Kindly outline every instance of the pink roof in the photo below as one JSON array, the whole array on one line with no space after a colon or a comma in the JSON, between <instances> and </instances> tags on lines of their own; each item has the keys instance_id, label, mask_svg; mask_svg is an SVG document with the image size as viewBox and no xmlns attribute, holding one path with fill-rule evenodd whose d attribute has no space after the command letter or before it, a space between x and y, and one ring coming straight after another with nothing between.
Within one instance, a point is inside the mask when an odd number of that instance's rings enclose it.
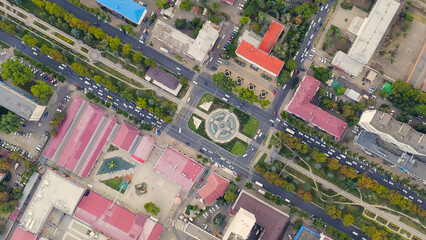
<instances>
[{"instance_id":1,"label":"pink roof","mask_svg":"<svg viewBox=\"0 0 426 240\"><path fill-rule=\"evenodd\" d=\"M69 139L66 144L61 155L58 159L57 163L62 166L69 170L73 171L83 152L87 146L93 134L98 126L100 121L106 112L98 108L92 104L88 104L77 124Z\"/></svg>"},{"instance_id":2,"label":"pink roof","mask_svg":"<svg viewBox=\"0 0 426 240\"><path fill-rule=\"evenodd\" d=\"M16 209L9 217L10 220L15 221L16 221L16 220L18 217L20 213L20 210L18 209Z\"/></svg>"},{"instance_id":3,"label":"pink roof","mask_svg":"<svg viewBox=\"0 0 426 240\"><path fill-rule=\"evenodd\" d=\"M87 177L91 170L103 147L104 147L105 143L117 121L116 117L110 116L107 120L104 126L92 147L90 151L80 169L78 173L79 176L85 178Z\"/></svg>"},{"instance_id":4,"label":"pink roof","mask_svg":"<svg viewBox=\"0 0 426 240\"><path fill-rule=\"evenodd\" d=\"M225 1L232 5L234 4L235 0L223 0Z\"/></svg>"},{"instance_id":5,"label":"pink roof","mask_svg":"<svg viewBox=\"0 0 426 240\"><path fill-rule=\"evenodd\" d=\"M203 187L198 193L199 195L204 201L207 205L210 205L218 198L223 196L230 182L230 181L220 176L215 173L211 173L207 180L208 184Z\"/></svg>"},{"instance_id":6,"label":"pink roof","mask_svg":"<svg viewBox=\"0 0 426 240\"><path fill-rule=\"evenodd\" d=\"M111 210L109 210L113 202L110 200L93 191L91 191L89 195L82 198L75 211L74 217L90 225L115 239L126 240L156 240L160 237L163 227L145 216L140 214L136 214L116 204L112 206Z\"/></svg>"},{"instance_id":7,"label":"pink roof","mask_svg":"<svg viewBox=\"0 0 426 240\"><path fill-rule=\"evenodd\" d=\"M167 147L158 161L155 167L156 171L164 175L171 180L175 182L182 187L184 191L188 192L203 170L204 168L202 165L185 156L171 148Z\"/></svg>"},{"instance_id":8,"label":"pink roof","mask_svg":"<svg viewBox=\"0 0 426 240\"><path fill-rule=\"evenodd\" d=\"M120 127L117 133L112 142L112 143L120 148L125 150L128 151L139 132L137 129L124 122L123 122Z\"/></svg>"},{"instance_id":9,"label":"pink roof","mask_svg":"<svg viewBox=\"0 0 426 240\"><path fill-rule=\"evenodd\" d=\"M76 97L77 98L74 98L69 107L66 113L66 117L62 124L57 128L57 132L56 136L53 137L48 146L44 152L44 156L50 159L51 159L56 151L69 127L83 102L84 101L80 98Z\"/></svg>"},{"instance_id":10,"label":"pink roof","mask_svg":"<svg viewBox=\"0 0 426 240\"><path fill-rule=\"evenodd\" d=\"M284 29L284 26L275 21L273 21L266 33L263 39L258 48L260 50L268 54L272 51L274 45L278 39Z\"/></svg>"},{"instance_id":11,"label":"pink roof","mask_svg":"<svg viewBox=\"0 0 426 240\"><path fill-rule=\"evenodd\" d=\"M142 138L135 150L132 156L132 158L139 162L144 163L148 158L151 152L154 147L155 143L155 140L151 137L146 135L142 137Z\"/></svg>"},{"instance_id":12,"label":"pink roof","mask_svg":"<svg viewBox=\"0 0 426 240\"><path fill-rule=\"evenodd\" d=\"M17 227L10 240L32 240L36 239L36 235L23 229L22 227L18 226Z\"/></svg>"},{"instance_id":13,"label":"pink roof","mask_svg":"<svg viewBox=\"0 0 426 240\"><path fill-rule=\"evenodd\" d=\"M347 123L332 115L318 107L310 103L311 100L320 86L321 82L317 80L313 77L309 75L306 75L297 90L291 101L287 107L287 111L313 124L334 136L339 140L347 127Z\"/></svg>"},{"instance_id":14,"label":"pink roof","mask_svg":"<svg viewBox=\"0 0 426 240\"><path fill-rule=\"evenodd\" d=\"M241 43L239 46L236 51L236 54L241 57L249 61L254 63L259 66L271 72L276 75L278 75L283 67L284 66L284 62L277 58L269 55L269 54L257 49L251 44L247 42L243 39Z\"/></svg>"}]
</instances>

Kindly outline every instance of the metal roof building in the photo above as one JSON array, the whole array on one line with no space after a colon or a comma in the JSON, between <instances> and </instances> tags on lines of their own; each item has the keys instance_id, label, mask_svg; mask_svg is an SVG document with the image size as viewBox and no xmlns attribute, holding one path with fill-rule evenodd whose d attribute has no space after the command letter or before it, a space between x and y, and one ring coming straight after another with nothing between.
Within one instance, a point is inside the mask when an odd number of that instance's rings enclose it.
<instances>
[{"instance_id":1,"label":"metal roof building","mask_svg":"<svg viewBox=\"0 0 426 240\"><path fill-rule=\"evenodd\" d=\"M375 4L368 17L363 22L356 34L357 36L347 54L340 51L335 55L332 64L342 69L348 73L357 76L362 71L362 67L369 62L385 34L399 8L400 3L394 0L378 0Z\"/></svg>"},{"instance_id":2,"label":"metal roof building","mask_svg":"<svg viewBox=\"0 0 426 240\"><path fill-rule=\"evenodd\" d=\"M0 105L15 113L19 116L24 118L29 121L39 121L45 111L46 107L38 104L36 100L23 93L9 85L1 81L0 82Z\"/></svg>"},{"instance_id":3,"label":"metal roof building","mask_svg":"<svg viewBox=\"0 0 426 240\"><path fill-rule=\"evenodd\" d=\"M144 7L132 0L97 0L98 3L121 15L131 21L139 25L141 23L145 16L147 12L146 8Z\"/></svg>"}]
</instances>

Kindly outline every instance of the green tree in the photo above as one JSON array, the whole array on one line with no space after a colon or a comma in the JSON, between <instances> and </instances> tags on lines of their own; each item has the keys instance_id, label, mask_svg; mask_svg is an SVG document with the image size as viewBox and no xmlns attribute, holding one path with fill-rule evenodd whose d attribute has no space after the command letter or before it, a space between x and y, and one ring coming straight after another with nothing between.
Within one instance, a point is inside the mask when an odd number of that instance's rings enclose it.
<instances>
[{"instance_id":1,"label":"green tree","mask_svg":"<svg viewBox=\"0 0 426 240\"><path fill-rule=\"evenodd\" d=\"M5 203L1 205L0 206L0 213L4 215L6 215L13 212L16 208L11 202L6 202L8 203Z\"/></svg>"},{"instance_id":2,"label":"green tree","mask_svg":"<svg viewBox=\"0 0 426 240\"><path fill-rule=\"evenodd\" d=\"M133 45L129 44L125 44L122 49L121 55L124 57L125 57L131 52L132 48Z\"/></svg>"},{"instance_id":3,"label":"green tree","mask_svg":"<svg viewBox=\"0 0 426 240\"><path fill-rule=\"evenodd\" d=\"M35 47L37 44L38 43L38 39L35 37L29 34L25 34L27 35L24 35L22 39L25 44L30 46L31 47Z\"/></svg>"},{"instance_id":4,"label":"green tree","mask_svg":"<svg viewBox=\"0 0 426 240\"><path fill-rule=\"evenodd\" d=\"M49 51L48 55L54 60L60 63L66 62L65 61L65 56L59 51L55 49L49 49Z\"/></svg>"},{"instance_id":5,"label":"green tree","mask_svg":"<svg viewBox=\"0 0 426 240\"><path fill-rule=\"evenodd\" d=\"M249 182L248 181L245 185L246 188L249 189L253 189L253 183Z\"/></svg>"},{"instance_id":6,"label":"green tree","mask_svg":"<svg viewBox=\"0 0 426 240\"><path fill-rule=\"evenodd\" d=\"M0 131L5 132L3 133L9 134L13 132L17 132L19 130L20 126L19 119L17 115L11 112L9 112L6 114L1 115L0 126Z\"/></svg>"},{"instance_id":7,"label":"green tree","mask_svg":"<svg viewBox=\"0 0 426 240\"><path fill-rule=\"evenodd\" d=\"M336 86L334 89L335 94L338 96L340 96L344 94L345 92L345 88L342 86Z\"/></svg>"},{"instance_id":8,"label":"green tree","mask_svg":"<svg viewBox=\"0 0 426 240\"><path fill-rule=\"evenodd\" d=\"M378 95L384 99L390 98L389 97L390 95L388 91L383 89L384 90L379 90L378 93Z\"/></svg>"},{"instance_id":9,"label":"green tree","mask_svg":"<svg viewBox=\"0 0 426 240\"><path fill-rule=\"evenodd\" d=\"M143 58L143 56L141 52L136 52L133 54L133 58L134 62L138 63L142 63L141 62Z\"/></svg>"},{"instance_id":10,"label":"green tree","mask_svg":"<svg viewBox=\"0 0 426 240\"><path fill-rule=\"evenodd\" d=\"M53 93L53 90L51 86L47 85L44 81L38 80L37 83L37 85L32 86L31 89L32 94L36 97L40 98L42 104L47 104L48 102L48 101Z\"/></svg>"},{"instance_id":11,"label":"green tree","mask_svg":"<svg viewBox=\"0 0 426 240\"><path fill-rule=\"evenodd\" d=\"M180 80L180 84L184 85L188 84L188 78L183 76L182 76L178 79Z\"/></svg>"},{"instance_id":12,"label":"green tree","mask_svg":"<svg viewBox=\"0 0 426 240\"><path fill-rule=\"evenodd\" d=\"M41 54L48 55L50 51L50 49L47 45L43 44L40 49Z\"/></svg>"},{"instance_id":13,"label":"green tree","mask_svg":"<svg viewBox=\"0 0 426 240\"><path fill-rule=\"evenodd\" d=\"M324 83L328 81L331 77L331 71L326 68L322 67L315 67L314 69L315 73L314 74L314 78L318 79L319 80Z\"/></svg>"},{"instance_id":14,"label":"green tree","mask_svg":"<svg viewBox=\"0 0 426 240\"><path fill-rule=\"evenodd\" d=\"M281 85L285 84L289 82L291 78L290 76L290 72L286 70L282 71L278 77L277 82L277 83Z\"/></svg>"},{"instance_id":15,"label":"green tree","mask_svg":"<svg viewBox=\"0 0 426 240\"><path fill-rule=\"evenodd\" d=\"M151 58L146 58L145 60L145 64L147 67L151 67L155 69L157 67L157 63Z\"/></svg>"},{"instance_id":16,"label":"green tree","mask_svg":"<svg viewBox=\"0 0 426 240\"><path fill-rule=\"evenodd\" d=\"M224 195L224 198L228 204L229 204L235 201L237 197L238 196L234 193L236 192L234 192L227 190Z\"/></svg>"},{"instance_id":17,"label":"green tree","mask_svg":"<svg viewBox=\"0 0 426 240\"><path fill-rule=\"evenodd\" d=\"M121 43L120 39L116 36L115 38L111 38L109 44L110 47L113 52L118 51L118 49Z\"/></svg>"},{"instance_id":18,"label":"green tree","mask_svg":"<svg viewBox=\"0 0 426 240\"><path fill-rule=\"evenodd\" d=\"M332 157L328 163L328 167L332 170L338 170L340 167L340 165L337 159L333 158Z\"/></svg>"},{"instance_id":19,"label":"green tree","mask_svg":"<svg viewBox=\"0 0 426 240\"><path fill-rule=\"evenodd\" d=\"M271 104L271 102L269 100L265 99L264 99L259 102L261 106L262 109L267 109L265 108Z\"/></svg>"},{"instance_id":20,"label":"green tree","mask_svg":"<svg viewBox=\"0 0 426 240\"><path fill-rule=\"evenodd\" d=\"M54 128L56 128L60 126L60 125L66 117L66 113L62 113L56 112L49 125Z\"/></svg>"},{"instance_id":21,"label":"green tree","mask_svg":"<svg viewBox=\"0 0 426 240\"><path fill-rule=\"evenodd\" d=\"M210 6L213 12L218 12L220 9L220 3L218 2L213 2Z\"/></svg>"},{"instance_id":22,"label":"green tree","mask_svg":"<svg viewBox=\"0 0 426 240\"><path fill-rule=\"evenodd\" d=\"M334 219L336 219L341 218L341 214L342 214L340 210L334 205L326 205L325 210L326 214L327 214L333 218Z\"/></svg>"},{"instance_id":23,"label":"green tree","mask_svg":"<svg viewBox=\"0 0 426 240\"><path fill-rule=\"evenodd\" d=\"M353 215L349 214L347 214L343 216L342 221L345 226L349 226L350 225L354 222L354 218Z\"/></svg>"},{"instance_id":24,"label":"green tree","mask_svg":"<svg viewBox=\"0 0 426 240\"><path fill-rule=\"evenodd\" d=\"M15 85L24 85L29 82L33 79L35 74L31 73L31 68L27 68L27 66L23 64L22 64L17 60L8 59L6 62L1 65L2 69L1 76L5 79L10 79L13 83Z\"/></svg>"},{"instance_id":25,"label":"green tree","mask_svg":"<svg viewBox=\"0 0 426 240\"><path fill-rule=\"evenodd\" d=\"M240 20L240 22L244 25L248 24L250 20L250 18L246 16L245 17L241 17Z\"/></svg>"},{"instance_id":26,"label":"green tree","mask_svg":"<svg viewBox=\"0 0 426 240\"><path fill-rule=\"evenodd\" d=\"M86 67L79 63L75 62L71 65L71 67L78 75L83 76L89 76L89 72L87 68L88 67Z\"/></svg>"},{"instance_id":27,"label":"green tree","mask_svg":"<svg viewBox=\"0 0 426 240\"><path fill-rule=\"evenodd\" d=\"M224 76L226 75L222 72L220 72L215 74L214 74L211 79L213 84L219 87L223 90L228 92L232 92L232 90L236 85L236 84L231 78Z\"/></svg>"},{"instance_id":28,"label":"green tree","mask_svg":"<svg viewBox=\"0 0 426 240\"><path fill-rule=\"evenodd\" d=\"M295 60L292 59L288 60L285 64L285 68L290 71L294 71L297 67L297 62Z\"/></svg>"},{"instance_id":29,"label":"green tree","mask_svg":"<svg viewBox=\"0 0 426 240\"><path fill-rule=\"evenodd\" d=\"M220 18L220 16L213 14L211 14L209 18L210 21L216 24L221 24L219 23L223 20Z\"/></svg>"},{"instance_id":30,"label":"green tree","mask_svg":"<svg viewBox=\"0 0 426 240\"><path fill-rule=\"evenodd\" d=\"M167 0L156 0L155 2L155 6L156 4L158 8L163 9L165 4L169 3L168 2Z\"/></svg>"},{"instance_id":31,"label":"green tree","mask_svg":"<svg viewBox=\"0 0 426 240\"><path fill-rule=\"evenodd\" d=\"M184 29L186 26L187 25L185 20L181 18L179 18L175 20L175 27L180 30Z\"/></svg>"},{"instance_id":32,"label":"green tree","mask_svg":"<svg viewBox=\"0 0 426 240\"><path fill-rule=\"evenodd\" d=\"M144 207L145 210L155 216L160 212L160 210L154 203L150 202L149 202L145 204Z\"/></svg>"},{"instance_id":33,"label":"green tree","mask_svg":"<svg viewBox=\"0 0 426 240\"><path fill-rule=\"evenodd\" d=\"M404 17L405 20L412 22L414 19L414 15L411 13L406 13Z\"/></svg>"},{"instance_id":34,"label":"green tree","mask_svg":"<svg viewBox=\"0 0 426 240\"><path fill-rule=\"evenodd\" d=\"M139 97L136 103L136 105L140 108L145 108L147 107L147 103L145 98L141 98Z\"/></svg>"},{"instance_id":35,"label":"green tree","mask_svg":"<svg viewBox=\"0 0 426 240\"><path fill-rule=\"evenodd\" d=\"M10 159L8 158L1 158L0 161L0 170L5 171L11 168L12 166L10 162Z\"/></svg>"},{"instance_id":36,"label":"green tree","mask_svg":"<svg viewBox=\"0 0 426 240\"><path fill-rule=\"evenodd\" d=\"M286 190L286 191L290 192L294 192L296 188L296 186L294 184L290 183L288 184L287 184L285 188Z\"/></svg>"}]
</instances>

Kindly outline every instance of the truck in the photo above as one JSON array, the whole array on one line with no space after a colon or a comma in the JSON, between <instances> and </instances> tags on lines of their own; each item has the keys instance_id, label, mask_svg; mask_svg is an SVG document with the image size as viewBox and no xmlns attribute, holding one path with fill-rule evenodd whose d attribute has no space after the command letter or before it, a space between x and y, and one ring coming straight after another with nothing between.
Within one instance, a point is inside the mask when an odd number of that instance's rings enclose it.
<instances>
[{"instance_id":1,"label":"truck","mask_svg":"<svg viewBox=\"0 0 426 240\"><path fill-rule=\"evenodd\" d=\"M255 181L255 184L260 187L263 187L263 184L257 181Z\"/></svg>"},{"instance_id":2,"label":"truck","mask_svg":"<svg viewBox=\"0 0 426 240\"><path fill-rule=\"evenodd\" d=\"M165 53L169 53L169 50L163 47L159 47L161 48L159 49Z\"/></svg>"},{"instance_id":3,"label":"truck","mask_svg":"<svg viewBox=\"0 0 426 240\"><path fill-rule=\"evenodd\" d=\"M295 133L294 131L288 128L287 128L284 130L292 135L296 134Z\"/></svg>"},{"instance_id":4,"label":"truck","mask_svg":"<svg viewBox=\"0 0 426 240\"><path fill-rule=\"evenodd\" d=\"M259 190L257 191L263 195L266 193L263 189L257 189Z\"/></svg>"}]
</instances>

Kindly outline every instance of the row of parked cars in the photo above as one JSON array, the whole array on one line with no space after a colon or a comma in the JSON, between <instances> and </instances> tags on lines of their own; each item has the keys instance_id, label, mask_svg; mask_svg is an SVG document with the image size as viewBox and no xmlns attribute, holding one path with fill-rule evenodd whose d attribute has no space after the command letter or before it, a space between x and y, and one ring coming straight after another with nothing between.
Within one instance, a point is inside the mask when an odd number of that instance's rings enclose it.
<instances>
[{"instance_id":1,"label":"row of parked cars","mask_svg":"<svg viewBox=\"0 0 426 240\"><path fill-rule=\"evenodd\" d=\"M19 154L23 157L25 157L31 160L33 157L32 153L30 152L28 152L22 149L18 146L11 144L5 141L0 139L0 147L4 148L5 149L10 153L15 151L19 152Z\"/></svg>"}]
</instances>

